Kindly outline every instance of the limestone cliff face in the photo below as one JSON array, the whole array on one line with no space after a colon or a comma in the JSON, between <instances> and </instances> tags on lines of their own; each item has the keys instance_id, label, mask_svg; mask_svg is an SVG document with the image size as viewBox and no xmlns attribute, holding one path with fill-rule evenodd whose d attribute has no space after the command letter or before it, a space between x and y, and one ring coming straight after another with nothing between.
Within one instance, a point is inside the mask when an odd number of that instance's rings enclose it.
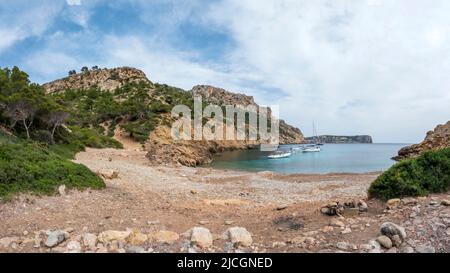
<instances>
[{"instance_id":1,"label":"limestone cliff face","mask_svg":"<svg viewBox=\"0 0 450 273\"><path fill-rule=\"evenodd\" d=\"M92 87L97 87L104 91L112 91L123 86L125 83L138 83L142 81L148 83L150 83L143 71L134 68L126 67L119 67L121 68L106 69L90 70L86 72L76 74L68 76L68 77L50 82L43 85L44 88L48 94L63 91L69 89L88 89Z\"/></svg>"},{"instance_id":2,"label":"limestone cliff face","mask_svg":"<svg viewBox=\"0 0 450 273\"><path fill-rule=\"evenodd\" d=\"M201 96L203 100L210 104L221 105L240 105L245 106L252 105L258 107L259 105L255 103L253 96L248 96L244 94L236 93L224 90L224 89L206 85L199 85L194 87L191 91L195 96ZM294 127L288 124L284 120L280 120L279 124L280 126L280 144L296 144L305 143L305 139L300 129ZM271 115L271 111L270 108L268 114Z\"/></svg>"},{"instance_id":3,"label":"limestone cliff face","mask_svg":"<svg viewBox=\"0 0 450 273\"><path fill-rule=\"evenodd\" d=\"M194 166L209 163L213 160L214 154L225 151L241 149L249 149L257 147L262 142L245 140L245 141L232 140L214 141L173 141L170 134L170 127L166 125L161 125L152 132L149 140L145 146L148 152L147 156L151 162L158 164L164 163L179 164L189 166ZM252 105L258 107L253 98L253 97L242 94L229 92L223 89L204 85L200 85L194 87L190 92L194 95L202 97L204 103L218 105L241 105L245 106ZM300 129L291 126L284 121L280 119L280 144L290 144L305 143L304 137Z\"/></svg>"},{"instance_id":4,"label":"limestone cliff face","mask_svg":"<svg viewBox=\"0 0 450 273\"><path fill-rule=\"evenodd\" d=\"M436 150L444 148L450 147L450 121L443 125L439 125L432 131L428 132L425 139L421 143L412 145L401 149L398 153L398 156L394 157L395 160L400 160L408 158L415 157L426 151L432 150Z\"/></svg>"}]
</instances>

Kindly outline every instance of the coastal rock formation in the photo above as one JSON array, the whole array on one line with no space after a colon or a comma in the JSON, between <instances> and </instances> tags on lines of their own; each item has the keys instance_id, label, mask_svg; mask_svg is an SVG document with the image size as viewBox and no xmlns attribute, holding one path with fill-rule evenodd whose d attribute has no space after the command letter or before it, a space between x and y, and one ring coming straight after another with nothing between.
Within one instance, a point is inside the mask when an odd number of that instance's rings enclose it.
<instances>
[{"instance_id":1,"label":"coastal rock formation","mask_svg":"<svg viewBox=\"0 0 450 273\"><path fill-rule=\"evenodd\" d=\"M58 92L64 91L68 89L88 89L93 87L97 87L105 91L112 91L122 86L127 83L138 83L142 81L148 83L150 83L143 71L129 67L120 67L121 68L91 70L84 72L68 76L68 77L50 82L43 85L44 88L48 94Z\"/></svg>"},{"instance_id":2,"label":"coastal rock formation","mask_svg":"<svg viewBox=\"0 0 450 273\"><path fill-rule=\"evenodd\" d=\"M204 140L198 141L174 141L171 136L170 124L174 121L164 108L166 101L172 101L174 97L181 94L186 97L201 96L204 103L218 105L241 105L245 106L252 105L258 107L253 97L242 94L230 92L223 89L205 85L194 86L189 92L180 89L168 91L158 92L156 85L147 79L145 73L137 69L128 67L119 67L121 68L91 70L69 76L43 85L47 94L62 92L69 89L78 90L83 90L96 87L104 91L112 91L123 86L128 83L145 83L149 96L149 103L156 103L152 111L159 113L154 121L155 125L150 134L148 139L144 145L145 150L148 151L147 158L154 164L179 164L189 166L195 166L211 162L215 153L230 150L253 148L262 142L249 140L239 141L208 141ZM301 131L280 119L280 144L304 143L305 141Z\"/></svg>"},{"instance_id":3,"label":"coastal rock formation","mask_svg":"<svg viewBox=\"0 0 450 273\"><path fill-rule=\"evenodd\" d=\"M448 147L450 147L450 121L443 125L438 125L433 131L429 131L424 139L421 143L402 148L398 153L398 156L394 157L395 160L400 160L408 158L415 157L426 151L432 150L436 150Z\"/></svg>"},{"instance_id":4,"label":"coastal rock formation","mask_svg":"<svg viewBox=\"0 0 450 273\"><path fill-rule=\"evenodd\" d=\"M372 137L368 135L345 136L326 135L317 136L320 143L340 144L357 143L373 143ZM307 137L306 140L310 143L316 143L317 139L316 137Z\"/></svg>"}]
</instances>

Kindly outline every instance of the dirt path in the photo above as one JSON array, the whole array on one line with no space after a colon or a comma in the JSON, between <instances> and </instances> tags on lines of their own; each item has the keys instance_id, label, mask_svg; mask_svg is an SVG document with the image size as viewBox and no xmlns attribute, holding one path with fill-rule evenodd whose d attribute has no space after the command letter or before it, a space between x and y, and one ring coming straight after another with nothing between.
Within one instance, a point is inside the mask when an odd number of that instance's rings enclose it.
<instances>
[{"instance_id":1,"label":"dirt path","mask_svg":"<svg viewBox=\"0 0 450 273\"><path fill-rule=\"evenodd\" d=\"M105 149L90 149L78 154L75 161L85 165L95 172L107 169L118 171L119 178L105 181L107 185L105 190L79 192L73 191L63 196L40 197L22 196L18 201L0 205L0 237L19 237L22 241L6 251L51 251L47 248L33 247L33 243L45 230L68 229L74 233L70 236L77 238L87 232L97 234L106 230L125 230L130 227L146 234L166 229L180 235L195 226L203 226L209 229L215 238L214 246L207 251L228 251L221 235L231 226L245 227L252 235L254 243L249 251L289 251L294 252L317 251L337 251L336 244L342 241L353 241L345 250L360 251L370 238L376 238L381 223L388 216L392 218L397 214L386 213L384 204L374 201L369 203L369 212L340 219L323 215L319 211L321 205L333 200L344 201L365 198L367 188L378 174L285 175L275 174L269 172L255 173L198 168L150 166L143 152L133 148L125 150ZM186 240L180 239L176 243L151 245L152 251L187 251Z\"/></svg>"}]
</instances>

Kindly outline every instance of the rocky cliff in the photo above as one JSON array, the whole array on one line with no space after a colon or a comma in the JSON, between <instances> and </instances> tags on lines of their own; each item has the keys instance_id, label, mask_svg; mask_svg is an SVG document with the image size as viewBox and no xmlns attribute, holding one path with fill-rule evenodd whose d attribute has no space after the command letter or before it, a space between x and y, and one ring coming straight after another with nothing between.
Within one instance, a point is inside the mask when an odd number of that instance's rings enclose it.
<instances>
[{"instance_id":1,"label":"rocky cliff","mask_svg":"<svg viewBox=\"0 0 450 273\"><path fill-rule=\"evenodd\" d=\"M69 89L88 89L94 87L96 87L104 91L112 91L123 86L125 83L137 83L142 82L151 83L147 78L143 71L129 67L119 67L121 68L91 70L81 73L68 76L68 77L50 82L43 85L47 93L53 93L63 91Z\"/></svg>"},{"instance_id":2,"label":"rocky cliff","mask_svg":"<svg viewBox=\"0 0 450 273\"><path fill-rule=\"evenodd\" d=\"M347 136L324 135L323 135L322 135L318 137L320 143L340 144L353 143L373 143L372 137L368 135ZM307 137L306 140L310 143L314 143L317 141L315 137Z\"/></svg>"},{"instance_id":3,"label":"rocky cliff","mask_svg":"<svg viewBox=\"0 0 450 273\"><path fill-rule=\"evenodd\" d=\"M43 85L47 94L62 92L69 89L80 90L95 88L105 91L112 91L123 86L128 83L146 83L145 91L150 97L148 102L152 104L151 111L157 113L157 124L150 134L148 139L144 145L144 149L148 152L147 156L152 163L161 164L167 163L194 166L210 162L215 153L228 150L253 148L261 143L257 141L174 141L171 136L170 125L173 120L168 113L155 108L160 107L167 109L174 103L174 99L181 97L185 98L194 95L201 95L204 103L219 105L257 105L252 97L237 93L230 92L223 89L204 85L195 86L189 91L151 83L142 71L127 67L120 68L92 70L70 76L63 79L54 81ZM280 143L285 144L306 142L300 130L280 120ZM104 128L113 132L115 128ZM114 122L107 122L104 124L111 124Z\"/></svg>"},{"instance_id":4,"label":"rocky cliff","mask_svg":"<svg viewBox=\"0 0 450 273\"><path fill-rule=\"evenodd\" d=\"M412 145L401 149L398 153L398 156L394 157L395 160L400 160L408 158L415 157L426 151L433 150L441 149L443 148L450 147L450 121L443 125L438 125L433 131L429 131L424 139L421 143Z\"/></svg>"}]
</instances>

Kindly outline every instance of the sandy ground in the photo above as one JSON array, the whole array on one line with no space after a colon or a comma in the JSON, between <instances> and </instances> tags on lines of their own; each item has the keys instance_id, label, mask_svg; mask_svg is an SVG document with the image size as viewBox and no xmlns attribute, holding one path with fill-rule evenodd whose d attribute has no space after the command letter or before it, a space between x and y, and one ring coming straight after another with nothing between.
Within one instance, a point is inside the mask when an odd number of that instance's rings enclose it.
<instances>
[{"instance_id":1,"label":"sandy ground","mask_svg":"<svg viewBox=\"0 0 450 273\"><path fill-rule=\"evenodd\" d=\"M273 174L269 172L253 173L202 168L151 166L145 158L145 152L134 149L119 150L111 149L89 149L77 155L75 162L83 164L95 172L106 169L119 171L119 178L106 181L107 189L96 191L72 191L65 195L40 197L32 196L22 196L16 201L0 205L0 237L23 236L42 230L49 230L70 228L76 235L86 231L97 233L106 230L123 230L131 228L147 232L158 230L169 230L180 234L196 226L205 226L219 240L214 251L223 251L219 236L230 226L244 227L252 234L254 243L251 251L298 252L321 251L337 251L336 242L351 241L353 246L349 250L360 250L360 246L379 235L379 225L388 218L400 219L397 214L386 214L384 203L377 201L369 201L369 212L342 219L344 226L334 224L335 218L323 215L319 211L321 206L331 201L344 201L366 198L366 191L370 184L379 174L375 173L364 174L290 175ZM173 252L183 251L181 239L179 244L152 247L158 251ZM315 242L307 244L287 244L286 242L305 237L313 237ZM49 251L24 244L9 251ZM352 229L349 233L341 232L346 229ZM320 231L328 227L328 231Z\"/></svg>"}]
</instances>

